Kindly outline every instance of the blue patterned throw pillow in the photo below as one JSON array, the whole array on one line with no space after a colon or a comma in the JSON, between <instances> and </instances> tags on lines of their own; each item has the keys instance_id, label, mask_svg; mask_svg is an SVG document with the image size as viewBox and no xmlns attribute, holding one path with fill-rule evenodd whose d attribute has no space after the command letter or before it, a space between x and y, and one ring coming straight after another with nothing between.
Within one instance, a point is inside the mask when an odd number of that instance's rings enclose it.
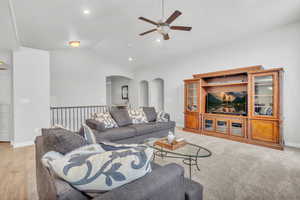
<instances>
[{"instance_id":1,"label":"blue patterned throw pillow","mask_svg":"<svg viewBox=\"0 0 300 200\"><path fill-rule=\"evenodd\" d=\"M84 154L73 154L70 156L66 155L58 158L49 160L47 163L54 172L61 178L79 190L85 192L102 192L111 190L137 179L152 171L150 163L153 153L153 149L143 145L133 147L112 151L88 153Z\"/></svg>"}]
</instances>

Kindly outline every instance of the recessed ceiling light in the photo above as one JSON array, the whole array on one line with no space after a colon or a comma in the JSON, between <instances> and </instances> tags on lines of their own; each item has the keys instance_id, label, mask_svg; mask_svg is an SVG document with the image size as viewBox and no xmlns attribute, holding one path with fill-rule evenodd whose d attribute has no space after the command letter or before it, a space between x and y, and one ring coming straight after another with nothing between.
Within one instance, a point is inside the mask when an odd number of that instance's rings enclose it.
<instances>
[{"instance_id":1,"label":"recessed ceiling light","mask_svg":"<svg viewBox=\"0 0 300 200\"><path fill-rule=\"evenodd\" d=\"M86 9L84 11L83 9L83 13L86 15L89 15L90 14L90 10Z\"/></svg>"},{"instance_id":2,"label":"recessed ceiling light","mask_svg":"<svg viewBox=\"0 0 300 200\"><path fill-rule=\"evenodd\" d=\"M133 61L133 59L134 58L130 57L129 56L128 61L132 62L130 61Z\"/></svg>"},{"instance_id":3,"label":"recessed ceiling light","mask_svg":"<svg viewBox=\"0 0 300 200\"><path fill-rule=\"evenodd\" d=\"M69 44L70 47L77 48L80 46L80 41L70 41Z\"/></svg>"}]
</instances>

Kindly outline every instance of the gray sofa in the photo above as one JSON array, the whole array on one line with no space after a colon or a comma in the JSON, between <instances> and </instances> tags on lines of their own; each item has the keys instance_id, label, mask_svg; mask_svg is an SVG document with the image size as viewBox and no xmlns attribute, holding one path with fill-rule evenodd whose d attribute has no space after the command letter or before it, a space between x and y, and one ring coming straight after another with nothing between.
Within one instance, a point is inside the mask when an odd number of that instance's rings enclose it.
<instances>
[{"instance_id":1,"label":"gray sofa","mask_svg":"<svg viewBox=\"0 0 300 200\"><path fill-rule=\"evenodd\" d=\"M85 200L89 199L102 200L165 200L169 199L176 200L202 200L203 187L200 184L188 179L184 178L184 169L180 166L176 164L170 164L163 167L151 162L152 172L137 180L108 192L92 197L85 194L73 188L66 182L58 178L49 170L42 165L41 159L44 154L49 151L56 151L65 153L84 144L83 138L80 134L71 132L63 129L57 129L42 129L42 136L38 136L35 141L36 151L36 167L37 189L40 200L52 199L67 200ZM175 122L168 120L168 122L157 122L153 121L146 124L121 126L120 128L107 129L103 129L102 125L92 120L87 120L87 124L93 129L98 142L104 141L109 141L117 143L141 143L148 138L159 138L167 135L170 130L174 132Z\"/></svg>"},{"instance_id":2,"label":"gray sofa","mask_svg":"<svg viewBox=\"0 0 300 200\"><path fill-rule=\"evenodd\" d=\"M63 200L86 200L90 199L101 200L164 200L168 199L177 200L202 200L203 187L200 184L188 179L184 178L184 171L182 167L176 164L169 164L162 167L154 163L151 163L152 168L152 172L141 178L106 193L100 193L92 197L85 194L73 188L66 182L56 177L51 170L44 167L41 161L42 156L47 152L52 150L62 152L60 153L66 152L78 145L72 138L81 137L76 133L69 132L59 129L44 129L42 132L42 136L38 136L35 141L36 153L36 174L38 195L40 200L56 200L54 199ZM64 139L61 142L60 137L48 137L55 134L59 132L60 136L65 135Z\"/></svg>"},{"instance_id":3,"label":"gray sofa","mask_svg":"<svg viewBox=\"0 0 300 200\"><path fill-rule=\"evenodd\" d=\"M109 141L117 143L142 143L148 138L159 138L167 136L170 131L174 132L176 124L175 122L170 120L169 113L165 117L169 120L165 122L156 122L156 110L152 107L143 107L143 109L149 122L141 124L133 124L128 114L126 115L127 109L115 109L110 111L112 116L115 120L119 126L119 128L113 128L105 129L103 124L95 120L91 119L86 120L86 124L92 129L98 142L105 141ZM78 133L82 134L82 130Z\"/></svg>"}]
</instances>

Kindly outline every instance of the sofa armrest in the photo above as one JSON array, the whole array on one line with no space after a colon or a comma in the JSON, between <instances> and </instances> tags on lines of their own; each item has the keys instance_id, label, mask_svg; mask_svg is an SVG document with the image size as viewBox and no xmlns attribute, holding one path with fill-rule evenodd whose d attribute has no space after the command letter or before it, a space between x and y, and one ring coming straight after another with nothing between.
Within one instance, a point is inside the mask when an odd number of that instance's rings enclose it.
<instances>
[{"instance_id":1,"label":"sofa armrest","mask_svg":"<svg viewBox=\"0 0 300 200\"><path fill-rule=\"evenodd\" d=\"M143 177L113 190L98 196L95 200L137 200L146 199L151 200L158 199L162 199L183 200L185 197L184 186L183 188L184 180L184 171L182 167L176 164L170 164L163 167L160 167L154 170L150 173Z\"/></svg>"},{"instance_id":2,"label":"sofa armrest","mask_svg":"<svg viewBox=\"0 0 300 200\"><path fill-rule=\"evenodd\" d=\"M105 127L104 123L101 122L94 119L87 119L86 121L86 125L90 127L90 128L101 132L105 130Z\"/></svg>"}]
</instances>

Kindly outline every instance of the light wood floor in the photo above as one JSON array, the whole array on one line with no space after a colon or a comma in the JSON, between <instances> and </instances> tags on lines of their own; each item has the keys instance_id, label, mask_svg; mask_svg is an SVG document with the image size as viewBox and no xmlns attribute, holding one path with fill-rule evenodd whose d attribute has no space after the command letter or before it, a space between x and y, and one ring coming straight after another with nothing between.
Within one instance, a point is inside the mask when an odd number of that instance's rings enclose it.
<instances>
[{"instance_id":1,"label":"light wood floor","mask_svg":"<svg viewBox=\"0 0 300 200\"><path fill-rule=\"evenodd\" d=\"M0 200L33 200L38 199L36 189L35 164L35 151L34 146L13 149L8 143L0 143Z\"/></svg>"}]
</instances>

